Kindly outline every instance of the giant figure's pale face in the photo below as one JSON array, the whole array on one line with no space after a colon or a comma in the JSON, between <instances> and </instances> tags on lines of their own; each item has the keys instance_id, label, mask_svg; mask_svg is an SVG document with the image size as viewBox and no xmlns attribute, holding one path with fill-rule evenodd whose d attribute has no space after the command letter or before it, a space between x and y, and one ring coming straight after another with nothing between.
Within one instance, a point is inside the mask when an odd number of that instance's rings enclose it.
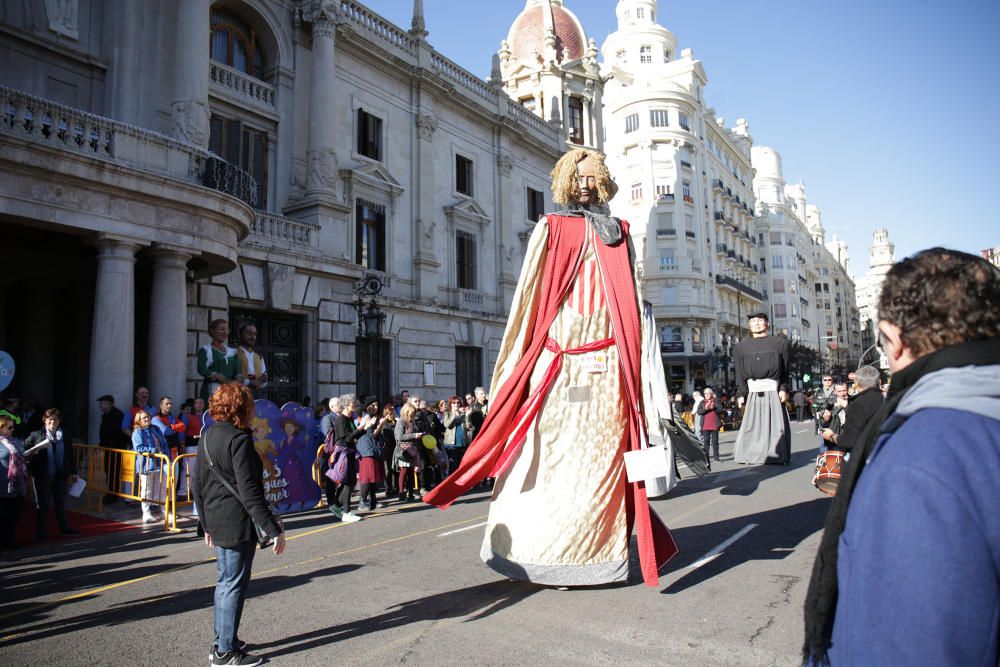
<instances>
[{"instance_id":1,"label":"giant figure's pale face","mask_svg":"<svg viewBox=\"0 0 1000 667\"><path fill-rule=\"evenodd\" d=\"M597 177L596 166L592 158L587 157L577 163L577 173L579 192L579 204L588 206L597 202L599 198L597 187Z\"/></svg>"}]
</instances>

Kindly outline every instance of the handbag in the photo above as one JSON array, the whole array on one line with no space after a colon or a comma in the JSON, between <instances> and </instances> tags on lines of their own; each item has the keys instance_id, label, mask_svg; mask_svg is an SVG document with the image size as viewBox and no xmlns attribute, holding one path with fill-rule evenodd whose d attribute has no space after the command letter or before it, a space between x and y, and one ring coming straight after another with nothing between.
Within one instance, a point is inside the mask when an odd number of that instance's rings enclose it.
<instances>
[{"instance_id":1,"label":"handbag","mask_svg":"<svg viewBox=\"0 0 1000 667\"><path fill-rule=\"evenodd\" d=\"M218 479L223 485L237 500L251 518L253 524L257 535L258 546L262 549L266 548L273 544L273 538L269 537L266 532L254 521L242 499L236 491L215 467L210 455L207 447L202 447L208 461L209 469ZM283 524L273 507L268 503L267 508L283 533Z\"/></svg>"}]
</instances>

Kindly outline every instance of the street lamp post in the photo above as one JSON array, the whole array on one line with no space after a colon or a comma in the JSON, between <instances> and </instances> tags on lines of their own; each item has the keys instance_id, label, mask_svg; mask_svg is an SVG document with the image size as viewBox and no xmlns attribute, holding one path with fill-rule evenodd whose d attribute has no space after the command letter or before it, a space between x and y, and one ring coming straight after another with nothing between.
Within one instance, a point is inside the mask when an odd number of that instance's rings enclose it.
<instances>
[{"instance_id":1,"label":"street lamp post","mask_svg":"<svg viewBox=\"0 0 1000 667\"><path fill-rule=\"evenodd\" d=\"M382 330L386 315L379 307L376 299L380 295L383 286L381 280L376 276L369 274L358 280L354 290L357 296L354 306L358 316L358 335L363 338L376 339L382 337ZM367 297L368 302L364 303Z\"/></svg>"}]
</instances>

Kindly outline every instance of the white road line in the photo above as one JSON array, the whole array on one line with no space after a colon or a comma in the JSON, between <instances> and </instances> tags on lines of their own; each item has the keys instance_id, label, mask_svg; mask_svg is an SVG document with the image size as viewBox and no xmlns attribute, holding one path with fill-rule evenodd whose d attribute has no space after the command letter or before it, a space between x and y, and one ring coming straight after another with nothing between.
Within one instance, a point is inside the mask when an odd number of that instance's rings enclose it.
<instances>
[{"instance_id":1,"label":"white road line","mask_svg":"<svg viewBox=\"0 0 1000 667\"><path fill-rule=\"evenodd\" d=\"M795 433L801 433L809 431L814 429L807 427L807 428L796 430Z\"/></svg>"},{"instance_id":2,"label":"white road line","mask_svg":"<svg viewBox=\"0 0 1000 667\"><path fill-rule=\"evenodd\" d=\"M484 526L488 523L485 520L484 522L469 526L454 530L439 534L438 537L443 537Z\"/></svg>"},{"instance_id":3,"label":"white road line","mask_svg":"<svg viewBox=\"0 0 1000 667\"><path fill-rule=\"evenodd\" d=\"M708 552L702 558L683 569L696 569L712 561L720 555L723 551L760 524L752 523L746 526L738 532Z\"/></svg>"}]
</instances>

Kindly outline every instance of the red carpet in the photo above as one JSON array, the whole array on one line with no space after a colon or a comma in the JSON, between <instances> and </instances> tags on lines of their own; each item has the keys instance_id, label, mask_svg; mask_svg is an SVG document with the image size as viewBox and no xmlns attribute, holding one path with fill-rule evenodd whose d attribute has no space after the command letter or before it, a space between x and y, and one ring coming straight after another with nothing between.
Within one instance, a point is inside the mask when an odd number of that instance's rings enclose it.
<instances>
[{"instance_id":1,"label":"red carpet","mask_svg":"<svg viewBox=\"0 0 1000 667\"><path fill-rule=\"evenodd\" d=\"M79 536L63 536L59 534L59 529L54 512L50 507L48 511L48 533L49 539L72 539L118 532L138 528L135 526L90 515L71 511L67 512L69 526L81 532ZM16 534L16 540L19 545L26 546L36 542L36 510L34 506L28 506L22 514Z\"/></svg>"}]
</instances>

